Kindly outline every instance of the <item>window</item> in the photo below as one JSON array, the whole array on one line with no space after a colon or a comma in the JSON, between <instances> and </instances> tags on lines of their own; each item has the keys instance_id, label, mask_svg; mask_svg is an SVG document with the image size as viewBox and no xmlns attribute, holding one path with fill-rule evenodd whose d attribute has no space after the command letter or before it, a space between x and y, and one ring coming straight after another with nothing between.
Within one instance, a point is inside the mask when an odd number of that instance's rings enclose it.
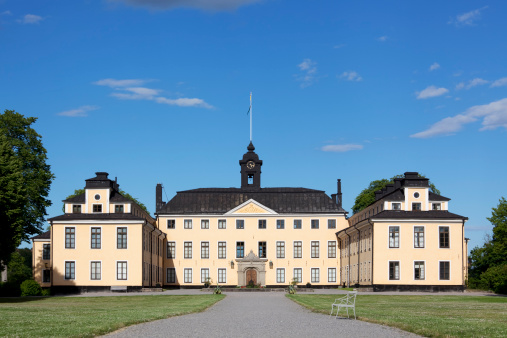
<instances>
[{"instance_id":1,"label":"window","mask_svg":"<svg viewBox=\"0 0 507 338\"><path fill-rule=\"evenodd\" d=\"M392 210L401 210L401 203L392 203Z\"/></svg>"},{"instance_id":2,"label":"window","mask_svg":"<svg viewBox=\"0 0 507 338\"><path fill-rule=\"evenodd\" d=\"M328 241L328 258L336 258L336 241Z\"/></svg>"},{"instance_id":3,"label":"window","mask_svg":"<svg viewBox=\"0 0 507 338\"><path fill-rule=\"evenodd\" d=\"M266 229L266 220L258 220L258 228L261 229Z\"/></svg>"},{"instance_id":4,"label":"window","mask_svg":"<svg viewBox=\"0 0 507 338\"><path fill-rule=\"evenodd\" d=\"M127 247L127 228L125 227L118 227L117 230L117 249L126 249Z\"/></svg>"},{"instance_id":5,"label":"window","mask_svg":"<svg viewBox=\"0 0 507 338\"><path fill-rule=\"evenodd\" d=\"M202 268L201 271L201 283L207 283L209 279L209 269L207 268Z\"/></svg>"},{"instance_id":6,"label":"window","mask_svg":"<svg viewBox=\"0 0 507 338\"><path fill-rule=\"evenodd\" d=\"M449 248L449 227L439 227L439 247L442 248Z\"/></svg>"},{"instance_id":7,"label":"window","mask_svg":"<svg viewBox=\"0 0 507 338\"><path fill-rule=\"evenodd\" d=\"M277 220L276 223L276 228L279 229L284 229L284 220Z\"/></svg>"},{"instance_id":8,"label":"window","mask_svg":"<svg viewBox=\"0 0 507 338\"><path fill-rule=\"evenodd\" d=\"M97 261L92 261L91 264L90 275L90 279L93 280L101 280L101 262Z\"/></svg>"},{"instance_id":9,"label":"window","mask_svg":"<svg viewBox=\"0 0 507 338\"><path fill-rule=\"evenodd\" d=\"M167 220L167 229L175 229L175 221L174 219L171 219Z\"/></svg>"},{"instance_id":10,"label":"window","mask_svg":"<svg viewBox=\"0 0 507 338\"><path fill-rule=\"evenodd\" d=\"M67 280L71 280L75 279L75 262L73 261L66 261L65 264L65 279Z\"/></svg>"},{"instance_id":11,"label":"window","mask_svg":"<svg viewBox=\"0 0 507 338\"><path fill-rule=\"evenodd\" d=\"M201 242L201 259L209 259L209 242Z\"/></svg>"},{"instance_id":12,"label":"window","mask_svg":"<svg viewBox=\"0 0 507 338\"><path fill-rule=\"evenodd\" d=\"M277 283L285 283L285 269L283 268L277 268L276 271L276 279Z\"/></svg>"},{"instance_id":13,"label":"window","mask_svg":"<svg viewBox=\"0 0 507 338\"><path fill-rule=\"evenodd\" d=\"M201 229L209 229L209 220L201 220Z\"/></svg>"},{"instance_id":14,"label":"window","mask_svg":"<svg viewBox=\"0 0 507 338\"><path fill-rule=\"evenodd\" d=\"M94 200L98 200L96 201L100 200L100 195L99 194L95 194L94 198L96 199Z\"/></svg>"},{"instance_id":15,"label":"window","mask_svg":"<svg viewBox=\"0 0 507 338\"><path fill-rule=\"evenodd\" d=\"M50 244L43 244L43 260L50 260Z\"/></svg>"},{"instance_id":16,"label":"window","mask_svg":"<svg viewBox=\"0 0 507 338\"><path fill-rule=\"evenodd\" d=\"M45 283L50 283L51 281L51 270L43 270L42 282Z\"/></svg>"},{"instance_id":17,"label":"window","mask_svg":"<svg viewBox=\"0 0 507 338\"><path fill-rule=\"evenodd\" d=\"M266 242L264 241L258 243L258 254L259 258L265 258L267 257L266 252Z\"/></svg>"},{"instance_id":18,"label":"window","mask_svg":"<svg viewBox=\"0 0 507 338\"><path fill-rule=\"evenodd\" d=\"M319 258L319 242L317 241L311 241L311 258Z\"/></svg>"},{"instance_id":19,"label":"window","mask_svg":"<svg viewBox=\"0 0 507 338\"><path fill-rule=\"evenodd\" d=\"M117 280L127 280L127 262L125 261L118 261L117 264Z\"/></svg>"},{"instance_id":20,"label":"window","mask_svg":"<svg viewBox=\"0 0 507 338\"><path fill-rule=\"evenodd\" d=\"M226 259L226 242L218 242L218 258L221 259Z\"/></svg>"},{"instance_id":21,"label":"window","mask_svg":"<svg viewBox=\"0 0 507 338\"><path fill-rule=\"evenodd\" d=\"M184 271L184 283L192 283L192 269L190 268L185 268Z\"/></svg>"},{"instance_id":22,"label":"window","mask_svg":"<svg viewBox=\"0 0 507 338\"><path fill-rule=\"evenodd\" d=\"M73 205L73 213L81 213L81 205Z\"/></svg>"},{"instance_id":23,"label":"window","mask_svg":"<svg viewBox=\"0 0 507 338\"><path fill-rule=\"evenodd\" d=\"M124 213L124 206L122 205L115 205L115 213Z\"/></svg>"},{"instance_id":24,"label":"window","mask_svg":"<svg viewBox=\"0 0 507 338\"><path fill-rule=\"evenodd\" d=\"M176 283L176 277L175 268L167 268L167 283Z\"/></svg>"},{"instance_id":25,"label":"window","mask_svg":"<svg viewBox=\"0 0 507 338\"><path fill-rule=\"evenodd\" d=\"M419 198L420 195L419 192L416 192L413 194L414 198Z\"/></svg>"},{"instance_id":26,"label":"window","mask_svg":"<svg viewBox=\"0 0 507 338\"><path fill-rule=\"evenodd\" d=\"M441 210L441 203L432 203L432 210Z\"/></svg>"},{"instance_id":27,"label":"window","mask_svg":"<svg viewBox=\"0 0 507 338\"><path fill-rule=\"evenodd\" d=\"M311 220L311 229L319 229L319 220Z\"/></svg>"},{"instance_id":28,"label":"window","mask_svg":"<svg viewBox=\"0 0 507 338\"><path fill-rule=\"evenodd\" d=\"M225 283L227 282L226 275L226 269L224 268L219 268L218 271L218 283Z\"/></svg>"},{"instance_id":29,"label":"window","mask_svg":"<svg viewBox=\"0 0 507 338\"><path fill-rule=\"evenodd\" d=\"M415 211L420 211L421 209L421 203L412 203L412 210Z\"/></svg>"},{"instance_id":30,"label":"window","mask_svg":"<svg viewBox=\"0 0 507 338\"><path fill-rule=\"evenodd\" d=\"M418 227L414 227L414 247L417 248L424 248L425 245L424 240L424 227L422 227L416 226Z\"/></svg>"},{"instance_id":31,"label":"window","mask_svg":"<svg viewBox=\"0 0 507 338\"><path fill-rule=\"evenodd\" d=\"M226 220L224 219L219 219L218 222L218 229L226 229Z\"/></svg>"},{"instance_id":32,"label":"window","mask_svg":"<svg viewBox=\"0 0 507 338\"><path fill-rule=\"evenodd\" d=\"M389 229L389 247L392 248L399 248L399 226L390 226Z\"/></svg>"},{"instance_id":33,"label":"window","mask_svg":"<svg viewBox=\"0 0 507 338\"><path fill-rule=\"evenodd\" d=\"M102 204L93 204L93 211L94 213L98 213L102 212Z\"/></svg>"},{"instance_id":34,"label":"window","mask_svg":"<svg viewBox=\"0 0 507 338\"><path fill-rule=\"evenodd\" d=\"M424 265L425 267L425 262L423 261L415 261L414 264L414 279L417 280L424 280L425 278L425 270Z\"/></svg>"},{"instance_id":35,"label":"window","mask_svg":"<svg viewBox=\"0 0 507 338\"><path fill-rule=\"evenodd\" d=\"M65 248L75 249L75 228L73 227L66 227L65 230Z\"/></svg>"},{"instance_id":36,"label":"window","mask_svg":"<svg viewBox=\"0 0 507 338\"><path fill-rule=\"evenodd\" d=\"M328 282L333 283L337 282L336 281L336 268L328 268Z\"/></svg>"},{"instance_id":37,"label":"window","mask_svg":"<svg viewBox=\"0 0 507 338\"><path fill-rule=\"evenodd\" d=\"M302 268L294 268L293 272L294 274L293 281L300 283L302 283Z\"/></svg>"},{"instance_id":38,"label":"window","mask_svg":"<svg viewBox=\"0 0 507 338\"><path fill-rule=\"evenodd\" d=\"M295 241L294 244L294 258L302 258L302 242L300 241Z\"/></svg>"},{"instance_id":39,"label":"window","mask_svg":"<svg viewBox=\"0 0 507 338\"><path fill-rule=\"evenodd\" d=\"M192 221L191 219L188 219L184 220L184 229L192 229Z\"/></svg>"},{"instance_id":40,"label":"window","mask_svg":"<svg viewBox=\"0 0 507 338\"><path fill-rule=\"evenodd\" d=\"M329 219L328 222L328 229L336 229L336 220L334 219Z\"/></svg>"},{"instance_id":41,"label":"window","mask_svg":"<svg viewBox=\"0 0 507 338\"><path fill-rule=\"evenodd\" d=\"M236 229L244 229L244 220L236 220Z\"/></svg>"},{"instance_id":42,"label":"window","mask_svg":"<svg viewBox=\"0 0 507 338\"><path fill-rule=\"evenodd\" d=\"M244 242L237 242L236 249L236 258L244 258Z\"/></svg>"},{"instance_id":43,"label":"window","mask_svg":"<svg viewBox=\"0 0 507 338\"><path fill-rule=\"evenodd\" d=\"M400 261L390 261L389 264L389 280L398 280L400 279L399 262Z\"/></svg>"},{"instance_id":44,"label":"window","mask_svg":"<svg viewBox=\"0 0 507 338\"><path fill-rule=\"evenodd\" d=\"M311 271L311 282L314 283L319 283L320 281L320 269L318 268L312 268Z\"/></svg>"},{"instance_id":45,"label":"window","mask_svg":"<svg viewBox=\"0 0 507 338\"><path fill-rule=\"evenodd\" d=\"M281 241L277 241L279 242L276 242L276 254L277 258L285 258L285 242Z\"/></svg>"},{"instance_id":46,"label":"window","mask_svg":"<svg viewBox=\"0 0 507 338\"><path fill-rule=\"evenodd\" d=\"M184 258L187 259L191 259L192 257L192 242L184 242Z\"/></svg>"},{"instance_id":47,"label":"window","mask_svg":"<svg viewBox=\"0 0 507 338\"><path fill-rule=\"evenodd\" d=\"M299 220L294 220L294 229L302 229L302 220L301 220L297 219Z\"/></svg>"},{"instance_id":48,"label":"window","mask_svg":"<svg viewBox=\"0 0 507 338\"><path fill-rule=\"evenodd\" d=\"M91 248L94 249L100 249L101 247L101 228L96 227L92 227L91 230Z\"/></svg>"},{"instance_id":49,"label":"window","mask_svg":"<svg viewBox=\"0 0 507 338\"><path fill-rule=\"evenodd\" d=\"M176 251L176 242L167 242L167 258L169 259L173 259L177 257L175 257Z\"/></svg>"},{"instance_id":50,"label":"window","mask_svg":"<svg viewBox=\"0 0 507 338\"><path fill-rule=\"evenodd\" d=\"M448 261L442 261L440 262L439 263L439 279L442 280L450 280L450 262Z\"/></svg>"}]
</instances>

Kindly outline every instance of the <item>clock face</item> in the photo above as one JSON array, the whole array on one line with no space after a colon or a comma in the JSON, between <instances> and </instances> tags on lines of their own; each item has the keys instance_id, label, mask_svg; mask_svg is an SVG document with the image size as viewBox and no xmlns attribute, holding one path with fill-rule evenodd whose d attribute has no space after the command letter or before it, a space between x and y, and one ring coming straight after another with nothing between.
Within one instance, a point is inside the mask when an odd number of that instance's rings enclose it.
<instances>
[{"instance_id":1,"label":"clock face","mask_svg":"<svg viewBox=\"0 0 507 338\"><path fill-rule=\"evenodd\" d=\"M250 162L247 162L246 166L248 167L246 168L253 169L255 167L255 163L253 161L249 161Z\"/></svg>"}]
</instances>

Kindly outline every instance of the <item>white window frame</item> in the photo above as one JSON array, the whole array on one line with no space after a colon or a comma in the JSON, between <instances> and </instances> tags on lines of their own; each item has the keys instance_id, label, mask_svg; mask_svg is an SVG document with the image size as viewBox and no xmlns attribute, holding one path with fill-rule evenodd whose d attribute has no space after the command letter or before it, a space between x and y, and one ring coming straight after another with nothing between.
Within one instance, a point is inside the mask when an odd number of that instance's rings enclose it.
<instances>
[{"instance_id":1,"label":"white window frame","mask_svg":"<svg viewBox=\"0 0 507 338\"><path fill-rule=\"evenodd\" d=\"M293 270L293 279L296 278L296 269L299 269L300 271L300 277L301 277L299 281L298 279L298 283L303 283L303 268L299 267L294 267Z\"/></svg>"},{"instance_id":2,"label":"white window frame","mask_svg":"<svg viewBox=\"0 0 507 338\"><path fill-rule=\"evenodd\" d=\"M201 283L206 283L208 278L210 277L209 268L201 268ZM203 276L203 272L205 272L206 270L207 272L206 276Z\"/></svg>"},{"instance_id":3,"label":"white window frame","mask_svg":"<svg viewBox=\"0 0 507 338\"><path fill-rule=\"evenodd\" d=\"M285 268L276 268L276 282L279 283L285 283Z\"/></svg>"},{"instance_id":4,"label":"white window frame","mask_svg":"<svg viewBox=\"0 0 507 338\"><path fill-rule=\"evenodd\" d=\"M294 219L293 222L293 229L301 230L303 227L303 220L301 219ZM300 223L300 227L298 228L296 228L296 221L299 221Z\"/></svg>"},{"instance_id":5,"label":"white window frame","mask_svg":"<svg viewBox=\"0 0 507 338\"><path fill-rule=\"evenodd\" d=\"M413 260L413 280L416 281L425 281L426 279L426 261L424 260ZM415 263L418 262L422 262L423 264L423 278L417 279L415 277Z\"/></svg>"},{"instance_id":6,"label":"white window frame","mask_svg":"<svg viewBox=\"0 0 507 338\"><path fill-rule=\"evenodd\" d=\"M217 271L217 283L221 283L226 284L227 282L227 269L225 268L218 268ZM221 270L223 274L221 277Z\"/></svg>"},{"instance_id":7,"label":"white window frame","mask_svg":"<svg viewBox=\"0 0 507 338\"><path fill-rule=\"evenodd\" d=\"M217 244L217 258L220 259L227 259L227 241L218 241ZM222 243L226 244L225 245L223 249L223 257L221 257L221 249L220 244Z\"/></svg>"},{"instance_id":8,"label":"white window frame","mask_svg":"<svg viewBox=\"0 0 507 338\"><path fill-rule=\"evenodd\" d=\"M183 258L186 259L192 259L193 257L193 241L184 241L183 244ZM185 252L185 248L186 250L185 245L186 243L190 243L190 257L186 257Z\"/></svg>"},{"instance_id":9,"label":"white window frame","mask_svg":"<svg viewBox=\"0 0 507 338\"><path fill-rule=\"evenodd\" d=\"M116 280L119 281L129 280L128 275L129 270L128 265L128 261L126 260L116 260L115 262ZM118 263L125 263L125 266L126 272L124 273L126 277L125 279L121 278L120 280L118 277L119 272L118 269ZM123 273L122 274L123 276Z\"/></svg>"},{"instance_id":10,"label":"white window frame","mask_svg":"<svg viewBox=\"0 0 507 338\"><path fill-rule=\"evenodd\" d=\"M397 281L401 280L401 262L398 260L391 260L393 261L388 261L388 280L391 281ZM390 276L390 263L398 263L398 278L391 279Z\"/></svg>"},{"instance_id":11,"label":"white window frame","mask_svg":"<svg viewBox=\"0 0 507 338\"><path fill-rule=\"evenodd\" d=\"M413 248L418 249L424 249L426 246L426 230L424 225L414 225L413 228ZM416 227L421 228L423 228L423 246L419 246L417 247L415 246L416 240L415 233L416 235L415 229Z\"/></svg>"},{"instance_id":12,"label":"white window frame","mask_svg":"<svg viewBox=\"0 0 507 338\"><path fill-rule=\"evenodd\" d=\"M335 268L328 268L328 283L336 283L337 281L337 269ZM330 275L330 272L333 271L334 269L334 280L330 280L332 279Z\"/></svg>"},{"instance_id":13,"label":"white window frame","mask_svg":"<svg viewBox=\"0 0 507 338\"><path fill-rule=\"evenodd\" d=\"M102 261L100 260L91 260L89 265L90 269L89 280L92 281L98 281L102 280ZM96 279L92 279L92 263L99 263L100 265L100 278Z\"/></svg>"},{"instance_id":14,"label":"white window frame","mask_svg":"<svg viewBox=\"0 0 507 338\"><path fill-rule=\"evenodd\" d=\"M310 269L311 281L311 283L320 283L320 268L314 267ZM317 273L317 280L314 280L314 269Z\"/></svg>"},{"instance_id":15,"label":"white window frame","mask_svg":"<svg viewBox=\"0 0 507 338\"><path fill-rule=\"evenodd\" d=\"M203 259L209 259L210 257L210 242L208 241L201 241L200 244L200 258ZM207 243L208 244L207 251L207 257L203 257L203 243Z\"/></svg>"},{"instance_id":16,"label":"white window frame","mask_svg":"<svg viewBox=\"0 0 507 338\"><path fill-rule=\"evenodd\" d=\"M168 241L166 247L166 258L169 259L175 259L176 257L176 241ZM174 243L174 246L173 257L169 257L169 243Z\"/></svg>"},{"instance_id":17,"label":"white window frame","mask_svg":"<svg viewBox=\"0 0 507 338\"><path fill-rule=\"evenodd\" d=\"M337 245L337 241L333 240L334 241L328 241L327 250L328 254L327 252L327 258L337 258L337 249L338 251ZM330 243L334 243L333 247L334 249L334 257L330 256L329 250L330 248Z\"/></svg>"},{"instance_id":18,"label":"white window frame","mask_svg":"<svg viewBox=\"0 0 507 338\"><path fill-rule=\"evenodd\" d=\"M310 258L315 259L319 259L320 257L320 241L310 241L310 251L311 253ZM313 248L314 248L313 244L316 243L317 243L317 253L316 251L317 256L315 257L314 258L314 253Z\"/></svg>"},{"instance_id":19,"label":"white window frame","mask_svg":"<svg viewBox=\"0 0 507 338\"><path fill-rule=\"evenodd\" d=\"M284 259L285 257L285 241L277 241L276 244L276 258L279 259ZM280 251L279 253L279 248L281 248ZM281 244L280 246L278 245Z\"/></svg>"},{"instance_id":20,"label":"white window frame","mask_svg":"<svg viewBox=\"0 0 507 338\"><path fill-rule=\"evenodd\" d=\"M201 222L201 229L205 230L209 230L210 228L210 219L201 219L200 222L201 220L200 224ZM203 229L203 222L207 222L207 227L204 227Z\"/></svg>"},{"instance_id":21,"label":"white window frame","mask_svg":"<svg viewBox=\"0 0 507 338\"><path fill-rule=\"evenodd\" d=\"M168 267L166 270L166 282L169 284L175 284L177 280L176 273L176 269L173 267ZM170 282L169 279L169 272L171 269L174 273L174 281Z\"/></svg>"},{"instance_id":22,"label":"white window frame","mask_svg":"<svg viewBox=\"0 0 507 338\"><path fill-rule=\"evenodd\" d=\"M296 259L302 259L303 257L303 241L293 241L293 258ZM296 247L295 243L297 242L301 243L300 249L301 247L301 253L300 257L294 257L296 256L295 253Z\"/></svg>"},{"instance_id":23,"label":"white window frame","mask_svg":"<svg viewBox=\"0 0 507 338\"><path fill-rule=\"evenodd\" d=\"M449 260L439 260L438 263L438 280L441 281L451 281L451 261ZM441 266L440 266L442 262L448 262L449 264L449 278L447 279L441 279Z\"/></svg>"},{"instance_id":24,"label":"white window frame","mask_svg":"<svg viewBox=\"0 0 507 338\"><path fill-rule=\"evenodd\" d=\"M184 225L183 229L191 229L193 228L193 224L192 219L184 219L183 221Z\"/></svg>"},{"instance_id":25,"label":"white window frame","mask_svg":"<svg viewBox=\"0 0 507 338\"><path fill-rule=\"evenodd\" d=\"M217 229L225 229L227 228L227 219L218 219L217 222ZM224 227L222 228L220 226L221 221L223 221Z\"/></svg>"},{"instance_id":26,"label":"white window frame","mask_svg":"<svg viewBox=\"0 0 507 338\"><path fill-rule=\"evenodd\" d=\"M183 271L184 283L187 284L191 284L193 281L193 268L184 268ZM190 273L190 281L187 281L187 274L188 270Z\"/></svg>"}]
</instances>

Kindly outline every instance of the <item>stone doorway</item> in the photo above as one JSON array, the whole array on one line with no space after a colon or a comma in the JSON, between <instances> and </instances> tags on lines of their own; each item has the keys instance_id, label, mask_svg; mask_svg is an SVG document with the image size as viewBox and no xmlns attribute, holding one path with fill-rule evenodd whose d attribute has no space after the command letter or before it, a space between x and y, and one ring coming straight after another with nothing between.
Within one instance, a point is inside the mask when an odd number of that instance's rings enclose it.
<instances>
[{"instance_id":1,"label":"stone doorway","mask_svg":"<svg viewBox=\"0 0 507 338\"><path fill-rule=\"evenodd\" d=\"M252 283L253 285L257 285L257 272L256 270L252 268L253 269L248 269L246 272L246 284L249 285Z\"/></svg>"},{"instance_id":2,"label":"stone doorway","mask_svg":"<svg viewBox=\"0 0 507 338\"><path fill-rule=\"evenodd\" d=\"M259 284L262 286L266 286L265 280L265 276L266 272L265 267L267 259L261 259L256 255L251 250L249 254L243 258L239 259L236 259L237 264L238 282L238 286L247 286L251 279L255 285Z\"/></svg>"}]
</instances>

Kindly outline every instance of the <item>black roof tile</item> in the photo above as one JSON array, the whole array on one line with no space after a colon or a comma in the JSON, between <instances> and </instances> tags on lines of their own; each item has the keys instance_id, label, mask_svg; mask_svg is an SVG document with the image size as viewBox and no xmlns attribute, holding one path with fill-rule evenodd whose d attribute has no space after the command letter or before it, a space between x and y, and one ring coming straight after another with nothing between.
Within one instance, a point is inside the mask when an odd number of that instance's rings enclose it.
<instances>
[{"instance_id":1,"label":"black roof tile","mask_svg":"<svg viewBox=\"0 0 507 338\"><path fill-rule=\"evenodd\" d=\"M50 239L50 232L49 230L47 231L42 233L31 238L32 239Z\"/></svg>"},{"instance_id":2,"label":"black roof tile","mask_svg":"<svg viewBox=\"0 0 507 338\"><path fill-rule=\"evenodd\" d=\"M49 219L49 221L61 221L84 220L136 220L143 221L146 220L142 217L138 216L128 213L97 213L93 214L75 213L68 213L63 215L57 216Z\"/></svg>"},{"instance_id":3,"label":"black roof tile","mask_svg":"<svg viewBox=\"0 0 507 338\"><path fill-rule=\"evenodd\" d=\"M378 219L457 219L468 220L468 218L463 216L452 213L442 210L418 211L411 211L389 210L385 210L369 218L373 220Z\"/></svg>"}]
</instances>

